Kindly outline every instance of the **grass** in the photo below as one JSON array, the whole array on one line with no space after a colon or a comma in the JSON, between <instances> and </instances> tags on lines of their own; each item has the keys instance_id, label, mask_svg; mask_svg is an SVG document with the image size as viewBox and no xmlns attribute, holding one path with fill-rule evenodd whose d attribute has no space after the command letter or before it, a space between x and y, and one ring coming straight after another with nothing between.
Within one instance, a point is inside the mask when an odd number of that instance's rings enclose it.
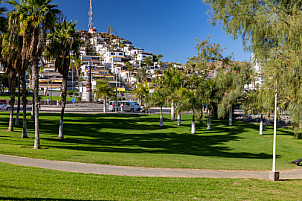
<instances>
[{"instance_id":1,"label":"grass","mask_svg":"<svg viewBox=\"0 0 302 201\"><path fill-rule=\"evenodd\" d=\"M211 169L256 170L270 170L272 162L272 149L273 131L272 126L265 125L264 135L260 136L258 132L258 126L253 124L247 124L235 121L234 126L227 126L227 120L212 120L212 131L206 131L206 125L197 124L197 135L190 134L191 115L182 115L183 125L179 127L173 122L168 119L169 115L164 115L164 129L159 129L159 120L158 115L102 114L65 114L64 123L65 140L61 141L57 139L59 120L59 114L40 113L40 120L41 150L33 150L34 134L33 121L28 120L28 127L29 139L21 139L21 126L16 128L14 132L7 132L8 112L1 112L0 117L0 153L4 154L56 160L73 161L91 163L130 166L153 167L186 168ZM279 128L277 140L277 170L296 168L291 161L301 157L299 151L302 145L302 141L295 139L290 129Z\"/></svg>"},{"instance_id":2,"label":"grass","mask_svg":"<svg viewBox=\"0 0 302 201\"><path fill-rule=\"evenodd\" d=\"M302 180L290 180L278 182L267 181L252 179L233 179L199 178L172 178L140 177L131 177L74 173L51 170L29 167L25 167L0 163L0 200L103 200L298 200L302 195L301 189L302 187Z\"/></svg>"}]
</instances>

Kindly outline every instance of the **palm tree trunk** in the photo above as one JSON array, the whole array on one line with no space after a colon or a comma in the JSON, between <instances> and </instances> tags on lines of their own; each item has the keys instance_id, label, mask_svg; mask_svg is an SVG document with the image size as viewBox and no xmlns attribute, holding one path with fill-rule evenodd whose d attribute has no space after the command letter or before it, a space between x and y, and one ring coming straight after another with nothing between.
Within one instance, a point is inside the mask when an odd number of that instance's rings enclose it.
<instances>
[{"instance_id":1,"label":"palm tree trunk","mask_svg":"<svg viewBox=\"0 0 302 201\"><path fill-rule=\"evenodd\" d=\"M80 66L76 69L78 81L78 89L79 91L80 83L80 79L81 81L80 76L80 70L81 70Z\"/></svg>"},{"instance_id":2,"label":"palm tree trunk","mask_svg":"<svg viewBox=\"0 0 302 201\"><path fill-rule=\"evenodd\" d=\"M208 115L207 122L207 130L211 130L211 112L208 108L207 111Z\"/></svg>"},{"instance_id":3,"label":"palm tree trunk","mask_svg":"<svg viewBox=\"0 0 302 201\"><path fill-rule=\"evenodd\" d=\"M179 112L177 115L177 125L180 126L181 124L181 114Z\"/></svg>"},{"instance_id":4,"label":"palm tree trunk","mask_svg":"<svg viewBox=\"0 0 302 201\"><path fill-rule=\"evenodd\" d=\"M261 112L261 117L260 121L259 132L260 135L263 135L263 115Z\"/></svg>"},{"instance_id":5,"label":"palm tree trunk","mask_svg":"<svg viewBox=\"0 0 302 201\"><path fill-rule=\"evenodd\" d=\"M62 92L61 103L62 101L61 115L59 127L59 139L64 139L63 128L63 124L64 112L66 104L67 88L67 76L63 76L62 87Z\"/></svg>"},{"instance_id":6,"label":"palm tree trunk","mask_svg":"<svg viewBox=\"0 0 302 201\"><path fill-rule=\"evenodd\" d=\"M28 138L27 131L26 113L27 100L26 97L26 75L25 71L23 72L21 72L21 76L22 92L22 97L23 113L23 123L22 138Z\"/></svg>"},{"instance_id":7,"label":"palm tree trunk","mask_svg":"<svg viewBox=\"0 0 302 201\"><path fill-rule=\"evenodd\" d=\"M32 97L32 105L31 116L31 120L33 120L34 122L35 118L35 100L34 102L35 96L33 92Z\"/></svg>"},{"instance_id":8,"label":"palm tree trunk","mask_svg":"<svg viewBox=\"0 0 302 201\"><path fill-rule=\"evenodd\" d=\"M106 113L106 97L104 100L103 109L103 113Z\"/></svg>"},{"instance_id":9,"label":"palm tree trunk","mask_svg":"<svg viewBox=\"0 0 302 201\"><path fill-rule=\"evenodd\" d=\"M232 126L232 104L230 104L229 113L229 126Z\"/></svg>"},{"instance_id":10,"label":"palm tree trunk","mask_svg":"<svg viewBox=\"0 0 302 201\"><path fill-rule=\"evenodd\" d=\"M191 132L192 134L196 134L196 130L195 121L195 113L193 108L192 119Z\"/></svg>"},{"instance_id":11,"label":"palm tree trunk","mask_svg":"<svg viewBox=\"0 0 302 201\"><path fill-rule=\"evenodd\" d=\"M74 74L73 76L74 70L74 65L72 65L72 92L74 89Z\"/></svg>"},{"instance_id":12,"label":"palm tree trunk","mask_svg":"<svg viewBox=\"0 0 302 201\"><path fill-rule=\"evenodd\" d=\"M20 106L20 94L21 96L20 87L20 76L21 78L20 73L19 71L18 76L18 101L17 105L18 103L17 108L17 112L15 122L15 126L18 126L19 124L19 120Z\"/></svg>"},{"instance_id":13,"label":"palm tree trunk","mask_svg":"<svg viewBox=\"0 0 302 201\"><path fill-rule=\"evenodd\" d=\"M39 126L39 93L38 95L39 84L38 63L40 62L36 61L34 62L35 66L34 65L32 69L33 73L32 72L34 84L33 90L34 98L33 103L34 101L34 111L35 129L35 136L34 145L34 149L40 149L40 143Z\"/></svg>"},{"instance_id":14,"label":"palm tree trunk","mask_svg":"<svg viewBox=\"0 0 302 201\"><path fill-rule=\"evenodd\" d=\"M162 109L162 105L160 108L160 128L163 129L163 120Z\"/></svg>"},{"instance_id":15,"label":"palm tree trunk","mask_svg":"<svg viewBox=\"0 0 302 201\"><path fill-rule=\"evenodd\" d=\"M171 108L171 121L175 121L175 108L173 100L172 99Z\"/></svg>"},{"instance_id":16,"label":"palm tree trunk","mask_svg":"<svg viewBox=\"0 0 302 201\"><path fill-rule=\"evenodd\" d=\"M10 114L8 130L9 131L13 132L14 131L13 126L13 120L14 110L15 94L15 88L16 74L13 70L11 75L10 94L10 102L9 100L10 108Z\"/></svg>"}]
</instances>

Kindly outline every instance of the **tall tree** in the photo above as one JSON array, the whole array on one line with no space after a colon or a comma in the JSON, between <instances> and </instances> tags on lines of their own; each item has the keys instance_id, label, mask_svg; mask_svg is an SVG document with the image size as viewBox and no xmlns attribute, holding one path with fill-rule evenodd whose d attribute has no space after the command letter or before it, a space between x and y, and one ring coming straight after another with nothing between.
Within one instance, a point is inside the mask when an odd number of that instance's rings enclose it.
<instances>
[{"instance_id":1,"label":"tall tree","mask_svg":"<svg viewBox=\"0 0 302 201\"><path fill-rule=\"evenodd\" d=\"M157 86L154 91L153 93L149 94L147 101L148 103L148 107L157 106L155 107L160 107L160 128L162 129L164 128L163 121L163 117L162 108L166 101L166 95L167 97L166 90L163 88L159 88L161 87Z\"/></svg>"},{"instance_id":2,"label":"tall tree","mask_svg":"<svg viewBox=\"0 0 302 201\"><path fill-rule=\"evenodd\" d=\"M59 127L59 139L64 139L63 128L63 121L66 102L67 90L67 85L68 73L70 69L70 62L71 52L78 56L80 42L78 34L76 34L76 28L75 30L76 23L70 22L66 22L64 19L61 23L57 23L53 32L49 33L47 37L50 41L46 49L49 55L55 59L55 67L58 72L63 76L62 85L62 93L61 100L62 106L61 111L61 115Z\"/></svg>"},{"instance_id":3,"label":"tall tree","mask_svg":"<svg viewBox=\"0 0 302 201\"><path fill-rule=\"evenodd\" d=\"M80 57L77 57L71 56L72 61L71 65L76 68L77 77L78 81L78 87L80 87L81 77L81 67L83 64Z\"/></svg>"},{"instance_id":4,"label":"tall tree","mask_svg":"<svg viewBox=\"0 0 302 201\"><path fill-rule=\"evenodd\" d=\"M151 65L152 65L152 61L151 57L148 57L144 58L143 62L147 67L148 70Z\"/></svg>"},{"instance_id":5,"label":"tall tree","mask_svg":"<svg viewBox=\"0 0 302 201\"><path fill-rule=\"evenodd\" d=\"M17 72L21 65L21 57L22 39L18 34L18 29L19 21L16 19L12 19L10 18L7 32L3 34L2 41L2 62L8 73L10 73L10 99L9 103L11 107L8 131L13 131L13 118L14 110L15 94L16 80L16 76Z\"/></svg>"},{"instance_id":6,"label":"tall tree","mask_svg":"<svg viewBox=\"0 0 302 201\"><path fill-rule=\"evenodd\" d=\"M159 77L159 79L164 88L168 91L167 101L170 103L171 103L171 120L174 121L175 119L175 107L177 96L177 91L181 88L182 84L182 75L179 69L175 68L169 68L165 70L164 71L161 77Z\"/></svg>"},{"instance_id":7,"label":"tall tree","mask_svg":"<svg viewBox=\"0 0 302 201\"><path fill-rule=\"evenodd\" d=\"M96 98L101 98L99 97L103 98L104 102L103 108L103 112L106 113L106 104L107 98L111 98L109 97L113 96L113 90L110 86L107 79L105 82L100 80L97 80L96 85L95 94L96 92Z\"/></svg>"},{"instance_id":8,"label":"tall tree","mask_svg":"<svg viewBox=\"0 0 302 201\"><path fill-rule=\"evenodd\" d=\"M4 32L5 32L5 31L7 27L7 19L4 14L6 10L6 8L4 7L0 7L0 34ZM0 4L2 1L0 0Z\"/></svg>"},{"instance_id":9,"label":"tall tree","mask_svg":"<svg viewBox=\"0 0 302 201\"><path fill-rule=\"evenodd\" d=\"M143 105L145 102L146 98L149 93L150 87L148 82L143 82L145 83L137 83L135 86L135 90L134 88L133 92L135 95L135 97L139 98L140 105Z\"/></svg>"},{"instance_id":10,"label":"tall tree","mask_svg":"<svg viewBox=\"0 0 302 201\"><path fill-rule=\"evenodd\" d=\"M129 61L125 63L127 64L126 65L128 73L128 83L131 88L132 83L131 78L131 73L134 71L133 66Z\"/></svg>"},{"instance_id":11,"label":"tall tree","mask_svg":"<svg viewBox=\"0 0 302 201\"><path fill-rule=\"evenodd\" d=\"M268 87L278 89L278 96L283 98L290 97L289 108L293 122L296 127L302 127L300 123L302 119L302 113L299 112L302 107L302 96L299 89L301 82L300 69L302 58L302 39L300 35L302 28L301 24L302 20L302 2L298 1L262 0L264 1L232 0L204 0L212 7L212 23L222 23L226 32L235 38L242 37L245 47L253 52L257 62L261 65L261 70L263 74L265 88ZM273 84L278 80L277 85Z\"/></svg>"},{"instance_id":12,"label":"tall tree","mask_svg":"<svg viewBox=\"0 0 302 201\"><path fill-rule=\"evenodd\" d=\"M48 30L53 28L56 21L61 13L57 8L56 10L57 5L51 4L52 0L22 0L18 3L16 0L6 1L11 4L13 7L12 15L19 16L20 26L20 33L24 38L23 42L22 55L22 62L29 62L32 66L32 74L34 82L33 93L34 93L35 113L35 136L34 149L40 149L39 121L39 98L38 94L39 84L39 63L45 47L45 41Z\"/></svg>"}]
</instances>

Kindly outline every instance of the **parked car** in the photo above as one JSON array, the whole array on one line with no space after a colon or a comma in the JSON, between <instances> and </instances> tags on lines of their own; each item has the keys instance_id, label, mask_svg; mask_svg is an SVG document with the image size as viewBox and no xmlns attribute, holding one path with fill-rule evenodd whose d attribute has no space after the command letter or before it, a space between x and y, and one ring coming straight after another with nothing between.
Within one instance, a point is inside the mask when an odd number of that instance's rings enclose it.
<instances>
[{"instance_id":1,"label":"parked car","mask_svg":"<svg viewBox=\"0 0 302 201\"><path fill-rule=\"evenodd\" d=\"M136 111L140 111L141 109L140 105L137 102L133 101L110 101L109 104L109 110L111 111L115 111L116 107L117 109L117 111L121 111L121 106L123 103L123 111L128 111L132 112ZM116 106L115 108L116 104L117 102L117 108Z\"/></svg>"},{"instance_id":2,"label":"parked car","mask_svg":"<svg viewBox=\"0 0 302 201\"><path fill-rule=\"evenodd\" d=\"M2 102L0 102L0 110L10 110L10 105L8 105Z\"/></svg>"}]
</instances>

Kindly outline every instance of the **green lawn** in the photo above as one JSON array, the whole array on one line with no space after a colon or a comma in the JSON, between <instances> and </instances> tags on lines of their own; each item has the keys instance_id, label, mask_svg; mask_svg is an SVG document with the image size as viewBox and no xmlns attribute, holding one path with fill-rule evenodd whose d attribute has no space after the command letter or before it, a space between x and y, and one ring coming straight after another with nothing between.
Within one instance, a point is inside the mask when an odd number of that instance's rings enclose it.
<instances>
[{"instance_id":1,"label":"green lawn","mask_svg":"<svg viewBox=\"0 0 302 201\"><path fill-rule=\"evenodd\" d=\"M42 169L38 168L26 167L0 163L0 200L103 200L200 200L299 200L302 195L301 189L302 185L302 180L290 180L278 182L267 181L252 179L225 179L203 178L180 178L130 177L73 173Z\"/></svg>"},{"instance_id":2,"label":"green lawn","mask_svg":"<svg viewBox=\"0 0 302 201\"><path fill-rule=\"evenodd\" d=\"M235 122L235 126L229 127L226 120L213 120L212 131L206 131L206 125L197 125L197 135L190 134L190 115L183 115L183 125L179 128L176 123L169 120L169 115L164 115L164 129L159 129L159 120L158 115L87 114L65 114L64 124L65 140L61 141L57 138L59 119L59 114L40 113L41 150L33 150L34 136L33 121L28 120L29 139L21 139L21 126L15 129L13 133L7 132L8 118L8 112L0 112L0 153L4 154L56 160L74 161L92 163L131 166L154 167L187 168L212 169L259 170L270 170L272 162L272 137L273 130L271 126L265 126L264 136L258 135L258 125ZM291 161L301 157L300 150L302 146L302 141L295 138L289 129L279 128L277 140L277 169L288 169L297 167Z\"/></svg>"}]
</instances>

